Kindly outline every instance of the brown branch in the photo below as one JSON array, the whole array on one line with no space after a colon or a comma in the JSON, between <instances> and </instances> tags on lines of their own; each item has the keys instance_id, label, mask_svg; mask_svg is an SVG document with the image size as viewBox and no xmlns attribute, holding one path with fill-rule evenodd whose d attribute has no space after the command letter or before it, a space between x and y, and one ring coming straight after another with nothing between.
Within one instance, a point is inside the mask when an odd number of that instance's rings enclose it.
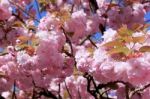
<instances>
[{"instance_id":1,"label":"brown branch","mask_svg":"<svg viewBox=\"0 0 150 99\"><path fill-rule=\"evenodd\" d=\"M142 0L141 4L142 2L142 4L146 3L150 3L150 0Z\"/></svg>"},{"instance_id":2,"label":"brown branch","mask_svg":"<svg viewBox=\"0 0 150 99\"><path fill-rule=\"evenodd\" d=\"M5 99L1 94L0 95L0 99Z\"/></svg>"},{"instance_id":3,"label":"brown branch","mask_svg":"<svg viewBox=\"0 0 150 99\"><path fill-rule=\"evenodd\" d=\"M75 6L73 3L71 9L70 13L72 14L74 9L74 5Z\"/></svg>"},{"instance_id":4,"label":"brown branch","mask_svg":"<svg viewBox=\"0 0 150 99\"><path fill-rule=\"evenodd\" d=\"M143 91L149 87L150 87L150 83L140 88L138 88L131 92L129 96L130 98L131 99L133 96L134 95L138 93Z\"/></svg>"},{"instance_id":5,"label":"brown branch","mask_svg":"<svg viewBox=\"0 0 150 99\"><path fill-rule=\"evenodd\" d=\"M58 91L58 95L59 99L63 99L62 98L60 94L61 88L61 84L59 82L58 87L59 87Z\"/></svg>"},{"instance_id":6,"label":"brown branch","mask_svg":"<svg viewBox=\"0 0 150 99\"><path fill-rule=\"evenodd\" d=\"M96 48L98 48L96 44L90 39L92 38L88 38L88 39L92 45Z\"/></svg>"},{"instance_id":7,"label":"brown branch","mask_svg":"<svg viewBox=\"0 0 150 99\"><path fill-rule=\"evenodd\" d=\"M83 99L81 97L81 94L79 90L79 86L78 88L78 91L79 99Z\"/></svg>"},{"instance_id":8,"label":"brown branch","mask_svg":"<svg viewBox=\"0 0 150 99\"><path fill-rule=\"evenodd\" d=\"M126 99L130 99L129 94L129 87L127 83L125 86L125 89Z\"/></svg>"},{"instance_id":9,"label":"brown branch","mask_svg":"<svg viewBox=\"0 0 150 99\"><path fill-rule=\"evenodd\" d=\"M11 14L14 16L21 22L25 25L26 25L24 20L18 15L14 13Z\"/></svg>"},{"instance_id":10,"label":"brown branch","mask_svg":"<svg viewBox=\"0 0 150 99\"><path fill-rule=\"evenodd\" d=\"M111 87L111 85L115 85L119 83L123 84L126 88L126 99L130 99L129 96L129 91L135 88L131 85L131 84L127 82L121 81L117 80L119 81L115 81L109 82L105 84L101 83L103 84L98 84L98 86L95 86L94 84L94 88L92 87L91 89L91 82L95 81L94 80L92 76L87 73L86 72L84 76L87 80L87 90L91 95L95 97L95 99L98 99L97 97L98 95L98 93L100 97L100 99L112 99L107 96L107 97L103 96L104 93L100 94L99 93L99 89L100 90L107 89L105 88L110 88L111 89L110 85ZM107 91L105 91L106 93L107 95Z\"/></svg>"},{"instance_id":11,"label":"brown branch","mask_svg":"<svg viewBox=\"0 0 150 99\"><path fill-rule=\"evenodd\" d=\"M13 88L12 98L10 99L17 99L16 92L16 81L14 81Z\"/></svg>"},{"instance_id":12,"label":"brown branch","mask_svg":"<svg viewBox=\"0 0 150 99\"><path fill-rule=\"evenodd\" d=\"M82 40L79 44L79 45L83 45L86 40L88 40L88 39L90 35L88 36Z\"/></svg>"},{"instance_id":13,"label":"brown branch","mask_svg":"<svg viewBox=\"0 0 150 99\"><path fill-rule=\"evenodd\" d=\"M73 48L72 43L65 30L62 26L61 28L65 36L66 40L66 41L69 45L71 50L71 53L69 53L73 56L71 57L74 57L73 50Z\"/></svg>"},{"instance_id":14,"label":"brown branch","mask_svg":"<svg viewBox=\"0 0 150 99\"><path fill-rule=\"evenodd\" d=\"M90 8L93 13L96 13L97 9L99 8L97 3L96 0L89 0L89 4Z\"/></svg>"},{"instance_id":15,"label":"brown branch","mask_svg":"<svg viewBox=\"0 0 150 99\"><path fill-rule=\"evenodd\" d=\"M111 88L107 89L103 92L100 94L103 95L112 89L109 89Z\"/></svg>"},{"instance_id":16,"label":"brown branch","mask_svg":"<svg viewBox=\"0 0 150 99\"><path fill-rule=\"evenodd\" d=\"M98 48L94 42L92 41L91 36L92 35L88 35L86 38L81 41L79 45L83 45L86 40L89 40L92 45L97 48Z\"/></svg>"},{"instance_id":17,"label":"brown branch","mask_svg":"<svg viewBox=\"0 0 150 99\"><path fill-rule=\"evenodd\" d=\"M67 54L72 56L70 57L73 57L75 63L74 64L75 68L77 69L76 65L77 63L75 59L75 56L74 55L72 43L65 30L62 26L61 28L65 36L66 40L66 42L69 44L71 51L70 55L68 52Z\"/></svg>"},{"instance_id":18,"label":"brown branch","mask_svg":"<svg viewBox=\"0 0 150 99\"><path fill-rule=\"evenodd\" d=\"M66 89L69 95L70 99L72 99L71 93L70 92L67 86L66 81L64 81Z\"/></svg>"}]
</instances>

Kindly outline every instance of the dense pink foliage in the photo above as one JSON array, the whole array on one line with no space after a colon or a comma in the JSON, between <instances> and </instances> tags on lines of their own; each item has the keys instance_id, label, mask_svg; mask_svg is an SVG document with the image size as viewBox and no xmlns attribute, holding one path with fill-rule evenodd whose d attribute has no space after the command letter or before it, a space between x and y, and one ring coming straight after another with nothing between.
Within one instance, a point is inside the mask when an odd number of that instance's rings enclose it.
<instances>
[{"instance_id":1,"label":"dense pink foliage","mask_svg":"<svg viewBox=\"0 0 150 99\"><path fill-rule=\"evenodd\" d=\"M98 85L108 84L117 81L121 81L125 83L117 82L117 88L110 84L100 90L100 94L105 91L102 97L108 93L108 97L113 97L110 92L114 92L116 99L126 99L126 87L132 88L128 93L136 88L141 88L150 83L150 30L147 30L148 27L144 17L146 13L150 11L150 4L141 0L124 0L124 2L118 2L118 0L114 0L111 2L108 0L94 0L96 5L93 6L92 0L73 0L69 1L65 0L51 0L44 2L46 0L37 0L40 4L41 8L47 11L46 15L39 20L35 18L35 9L31 8L27 12L24 8L34 0L0 0L0 95L7 99L15 93L18 99L31 99L36 88L46 89L58 97L59 94L64 99L94 99L96 95L90 92L88 88L92 88L93 91L96 86L94 84ZM131 99L149 99L150 95L150 88L148 87L137 93L135 93ZM96 39L92 39L92 36L98 32L104 33L102 34L101 41L97 42ZM85 74L91 75L94 80L93 84L89 85L89 79ZM34 21L38 21L38 26L34 25ZM14 13L12 7L15 7L17 11ZM46 99L43 95L39 99ZM124 83L129 85L127 86L123 85ZM16 88L14 93L14 87ZM111 50L116 48L116 50Z\"/></svg>"}]
</instances>

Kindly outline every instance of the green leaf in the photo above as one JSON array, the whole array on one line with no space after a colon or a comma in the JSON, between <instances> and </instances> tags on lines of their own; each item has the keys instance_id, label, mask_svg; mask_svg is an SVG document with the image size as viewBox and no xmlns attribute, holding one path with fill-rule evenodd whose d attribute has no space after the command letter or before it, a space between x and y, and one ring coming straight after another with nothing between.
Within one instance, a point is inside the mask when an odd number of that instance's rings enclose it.
<instances>
[{"instance_id":1,"label":"green leaf","mask_svg":"<svg viewBox=\"0 0 150 99\"><path fill-rule=\"evenodd\" d=\"M145 40L145 36L140 36L138 37L133 37L133 42L135 43L139 42L137 43L143 43Z\"/></svg>"},{"instance_id":2,"label":"green leaf","mask_svg":"<svg viewBox=\"0 0 150 99\"><path fill-rule=\"evenodd\" d=\"M32 25L29 25L28 28L30 30L36 30L36 27Z\"/></svg>"},{"instance_id":3,"label":"green leaf","mask_svg":"<svg viewBox=\"0 0 150 99\"><path fill-rule=\"evenodd\" d=\"M131 36L133 33L133 31L128 29L126 25L124 25L119 29L118 30L118 34L122 37L127 36Z\"/></svg>"},{"instance_id":4,"label":"green leaf","mask_svg":"<svg viewBox=\"0 0 150 99\"><path fill-rule=\"evenodd\" d=\"M48 0L52 3L56 3L56 0Z\"/></svg>"},{"instance_id":5,"label":"green leaf","mask_svg":"<svg viewBox=\"0 0 150 99\"><path fill-rule=\"evenodd\" d=\"M19 36L17 39L21 41L23 43L27 42L29 39L29 37L25 36Z\"/></svg>"},{"instance_id":6,"label":"green leaf","mask_svg":"<svg viewBox=\"0 0 150 99\"><path fill-rule=\"evenodd\" d=\"M15 21L12 26L15 27L22 27L23 23L20 21Z\"/></svg>"},{"instance_id":7,"label":"green leaf","mask_svg":"<svg viewBox=\"0 0 150 99\"><path fill-rule=\"evenodd\" d=\"M126 36L121 38L124 42L129 43L129 42L133 42L133 38L132 37L128 37Z\"/></svg>"},{"instance_id":8,"label":"green leaf","mask_svg":"<svg viewBox=\"0 0 150 99\"><path fill-rule=\"evenodd\" d=\"M88 47L87 50L92 56L94 52L94 49L91 47Z\"/></svg>"},{"instance_id":9,"label":"green leaf","mask_svg":"<svg viewBox=\"0 0 150 99\"><path fill-rule=\"evenodd\" d=\"M107 54L111 54L110 55L119 53L123 53L125 55L129 55L131 51L130 52L129 48L125 47L115 47L117 48L113 48L107 52Z\"/></svg>"},{"instance_id":10,"label":"green leaf","mask_svg":"<svg viewBox=\"0 0 150 99\"><path fill-rule=\"evenodd\" d=\"M137 31L141 31L143 28L143 24L140 24L136 23L132 25L131 29L136 32Z\"/></svg>"},{"instance_id":11,"label":"green leaf","mask_svg":"<svg viewBox=\"0 0 150 99\"><path fill-rule=\"evenodd\" d=\"M109 47L120 46L124 46L124 43L118 40L114 40L116 41L111 41L107 43L106 43L102 46Z\"/></svg>"},{"instance_id":12,"label":"green leaf","mask_svg":"<svg viewBox=\"0 0 150 99\"><path fill-rule=\"evenodd\" d=\"M64 99L68 99L69 95L67 90L64 90L63 93L64 97L63 95Z\"/></svg>"},{"instance_id":13,"label":"green leaf","mask_svg":"<svg viewBox=\"0 0 150 99\"><path fill-rule=\"evenodd\" d=\"M26 49L29 45L27 44L18 44L20 45L16 45L15 49L16 47L16 50Z\"/></svg>"},{"instance_id":14,"label":"green leaf","mask_svg":"<svg viewBox=\"0 0 150 99\"><path fill-rule=\"evenodd\" d=\"M138 50L141 52L150 52L150 46L143 46Z\"/></svg>"},{"instance_id":15,"label":"green leaf","mask_svg":"<svg viewBox=\"0 0 150 99\"><path fill-rule=\"evenodd\" d=\"M34 46L40 45L39 44L39 40L33 40L31 45Z\"/></svg>"},{"instance_id":16,"label":"green leaf","mask_svg":"<svg viewBox=\"0 0 150 99\"><path fill-rule=\"evenodd\" d=\"M137 43L143 43L145 40L145 36L134 37L128 36L129 37L126 36L121 38L124 42L128 43L132 42Z\"/></svg>"}]
</instances>

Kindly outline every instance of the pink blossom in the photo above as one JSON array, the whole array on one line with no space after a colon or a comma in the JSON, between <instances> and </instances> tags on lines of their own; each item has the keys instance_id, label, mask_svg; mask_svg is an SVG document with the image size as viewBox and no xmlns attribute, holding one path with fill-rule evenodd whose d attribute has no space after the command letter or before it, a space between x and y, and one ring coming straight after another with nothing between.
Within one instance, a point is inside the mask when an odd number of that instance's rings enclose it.
<instances>
[{"instance_id":1,"label":"pink blossom","mask_svg":"<svg viewBox=\"0 0 150 99\"><path fill-rule=\"evenodd\" d=\"M11 14L11 13L8 8L5 7L0 5L0 11L1 15L0 20L5 20L9 18L10 18Z\"/></svg>"},{"instance_id":2,"label":"pink blossom","mask_svg":"<svg viewBox=\"0 0 150 99\"><path fill-rule=\"evenodd\" d=\"M145 90L144 91L142 94L142 99L149 99L150 95L150 88L148 88Z\"/></svg>"},{"instance_id":3,"label":"pink blossom","mask_svg":"<svg viewBox=\"0 0 150 99\"><path fill-rule=\"evenodd\" d=\"M87 19L86 16L86 12L85 14L83 10L80 11L74 12L71 17L71 21L70 19L65 25L65 30L69 32L73 32L74 34L72 38L73 41L76 41L80 38L86 35L87 35L86 32L85 28L86 30L86 23Z\"/></svg>"},{"instance_id":4,"label":"pink blossom","mask_svg":"<svg viewBox=\"0 0 150 99\"><path fill-rule=\"evenodd\" d=\"M142 58L133 59L129 60L129 64L130 63L132 67L130 71L128 71L128 75L129 81L130 82L134 84L144 84L148 83L150 79L149 78L149 73L150 67L149 66L149 62L147 60L146 61L144 57L140 57Z\"/></svg>"},{"instance_id":5,"label":"pink blossom","mask_svg":"<svg viewBox=\"0 0 150 99\"><path fill-rule=\"evenodd\" d=\"M77 65L78 69L82 71L82 72L86 72L90 70L90 67L92 63L92 58L90 56L90 52L87 51L84 47L80 47L76 53L75 59L76 57Z\"/></svg>"},{"instance_id":6,"label":"pink blossom","mask_svg":"<svg viewBox=\"0 0 150 99\"><path fill-rule=\"evenodd\" d=\"M105 42L107 42L112 41L115 37L117 33L118 32L114 30L110 28L111 29L106 30L104 33L103 37Z\"/></svg>"},{"instance_id":7,"label":"pink blossom","mask_svg":"<svg viewBox=\"0 0 150 99\"><path fill-rule=\"evenodd\" d=\"M114 7L114 8L108 11L108 25L111 27L115 29L119 28L123 25L121 24L127 24L130 29L133 25L135 23L143 24L144 23L144 19L145 9L144 11L143 6L136 4L135 3L133 11L132 8L129 6L122 8L124 9L119 9L118 7ZM116 10L120 10L120 12L118 11Z\"/></svg>"},{"instance_id":8,"label":"pink blossom","mask_svg":"<svg viewBox=\"0 0 150 99\"><path fill-rule=\"evenodd\" d=\"M96 0L99 7L100 9L103 5L104 7L104 4L105 0Z\"/></svg>"},{"instance_id":9,"label":"pink blossom","mask_svg":"<svg viewBox=\"0 0 150 99\"><path fill-rule=\"evenodd\" d=\"M69 89L70 92L73 99L78 99L79 97L79 93L81 96L81 98L85 99L89 98L87 99L94 99L93 96L92 96L84 90L86 90L86 85L87 83L85 78L81 76L80 76L76 78L73 76L69 76L71 77L67 77L66 80L66 84ZM64 84L63 89L64 87L63 91L65 91L66 86Z\"/></svg>"},{"instance_id":10,"label":"pink blossom","mask_svg":"<svg viewBox=\"0 0 150 99\"><path fill-rule=\"evenodd\" d=\"M40 24L38 25L38 29L41 30L45 31L46 30L52 30L60 28L59 26L60 24L60 20L53 15L52 16L49 12L47 15L40 20Z\"/></svg>"},{"instance_id":11,"label":"pink blossom","mask_svg":"<svg viewBox=\"0 0 150 99\"><path fill-rule=\"evenodd\" d=\"M41 42L37 50L37 54L39 58L38 61L39 59L38 63L39 61L39 66L42 67L47 67L48 65L48 67L52 65L55 66L60 67L63 63L63 55L62 57L61 53L58 52L55 45L51 42L47 41L41 41ZM58 60L60 61L57 61Z\"/></svg>"},{"instance_id":12,"label":"pink blossom","mask_svg":"<svg viewBox=\"0 0 150 99\"><path fill-rule=\"evenodd\" d=\"M0 5L7 7L11 6L10 5L9 1L7 0L1 0L0 3Z\"/></svg>"}]
</instances>

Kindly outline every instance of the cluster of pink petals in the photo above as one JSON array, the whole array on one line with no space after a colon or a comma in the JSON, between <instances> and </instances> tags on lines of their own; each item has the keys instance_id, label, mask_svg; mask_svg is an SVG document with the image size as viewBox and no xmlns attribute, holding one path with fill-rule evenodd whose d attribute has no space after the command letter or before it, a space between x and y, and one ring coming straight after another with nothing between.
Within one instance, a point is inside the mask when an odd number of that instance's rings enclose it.
<instances>
[{"instance_id":1,"label":"cluster of pink petals","mask_svg":"<svg viewBox=\"0 0 150 99\"><path fill-rule=\"evenodd\" d=\"M31 35L33 31L28 29L30 26L34 26L34 22L26 19L21 20L26 24L18 24L21 26L15 26L18 19L17 17L22 17L21 14L17 16L12 16L10 5L10 2L14 2L21 5L21 8L32 2L34 0L0 0L0 11L1 15L0 20L2 22L2 26L0 28L0 49L4 50L4 53L0 53L3 56L0 56L0 96L2 92L11 90L15 83L20 92L31 91L34 85L47 89L55 93L59 91L58 85L60 84L61 93L60 91L61 97L65 97L66 91L70 92L72 99L79 99L79 97L86 99L95 99L87 91L87 81L82 74L86 73L86 72L93 76L97 83L106 83L119 80L130 83L134 86L137 87L141 86L142 87L150 82L150 52L142 52L139 56L128 58L124 61L118 60L119 56L111 55L107 53L109 48L107 48L103 45L109 42L115 40L118 35L116 29L120 28L125 23L129 29L136 23L139 24L144 24L144 17L145 13L149 10L149 6L144 5L137 3L133 4L133 6L125 6L121 8L118 6L114 6L106 12L101 10L106 10L108 6L105 5L107 0L96 0L99 8L96 13L92 12L89 6L89 0L75 0L69 1L76 4L73 9L71 13L68 10L73 5L69 4L65 4L64 0L53 0L56 1L54 4L51 3L45 7L48 7L52 8L49 13L48 11L46 16L41 19L39 24L35 30L36 34ZM125 43L125 47L126 46L134 51L138 51L142 46L150 46L150 31L143 33L143 31L133 33L132 37L136 37L145 36L145 43L134 43L136 42ZM31 40L33 36L39 40L37 45L33 45L28 44L29 40L22 42L33 47L34 51L33 55L29 55L26 48L19 49L17 45L20 42L18 38L20 36L27 37ZM102 42L98 43L92 42L89 36L97 32L102 32L104 33ZM69 15L64 17L70 17L64 22L62 22L61 16L50 12L53 10L59 13L59 7L63 7L64 10L68 11ZM123 85L119 85L119 87L116 91L116 95L118 99L124 99L125 95L125 88ZM143 99L149 99L150 95L150 89L148 88L141 93ZM141 99L135 93L133 99ZM81 44L80 44L85 37L88 37L87 40ZM100 25L104 26L106 30L102 31ZM75 64L78 70L74 69ZM70 99L70 96L68 95L67 99Z\"/></svg>"},{"instance_id":2,"label":"cluster of pink petals","mask_svg":"<svg viewBox=\"0 0 150 99\"><path fill-rule=\"evenodd\" d=\"M96 15L90 15L92 16L87 15L83 10L78 10L80 11L73 12L71 16L71 19L65 23L65 30L68 32L73 32L73 35L71 39L73 42L78 42L78 40L83 38L84 37L99 31L99 23L103 22L102 21L99 17L99 16L95 14Z\"/></svg>"},{"instance_id":3,"label":"cluster of pink petals","mask_svg":"<svg viewBox=\"0 0 150 99\"><path fill-rule=\"evenodd\" d=\"M65 42L65 35L64 37L63 33L54 31L49 32L43 31L39 31L36 36L39 37L39 45L36 49L35 55L34 56L30 56L26 51L21 51L17 52L13 49L15 48L11 46L7 48L8 55L0 56L0 71L5 77L0 80L2 85L7 85L7 87L3 87L2 86L1 91L5 91L10 90L13 85L15 80L19 89L23 90L27 90L32 88L33 86L33 79L37 86L39 86L47 88L53 78L59 78L62 82L66 77L71 75L73 71L74 59L70 57L66 57L64 53L63 55L61 52L61 50Z\"/></svg>"},{"instance_id":4,"label":"cluster of pink petals","mask_svg":"<svg viewBox=\"0 0 150 99\"><path fill-rule=\"evenodd\" d=\"M9 7L4 4L0 3L0 11L1 15L0 20L8 20L6 19L10 18L11 14L11 9L9 9Z\"/></svg>"},{"instance_id":5,"label":"cluster of pink petals","mask_svg":"<svg viewBox=\"0 0 150 99\"><path fill-rule=\"evenodd\" d=\"M77 76L70 76L69 78L68 76L65 80L66 86L64 83L62 86L63 90L62 88L62 97L64 95L63 91L64 92L68 90L65 88L69 88L69 91L71 95L72 99L79 99L80 97L84 99L94 99L93 95L92 97L87 91L84 90L87 90L87 82L85 78L81 76L75 77ZM69 99L69 96L68 97Z\"/></svg>"},{"instance_id":6,"label":"cluster of pink petals","mask_svg":"<svg viewBox=\"0 0 150 99\"><path fill-rule=\"evenodd\" d=\"M39 30L43 30L44 31L58 29L59 28L60 20L53 15L49 13L47 15L41 19L39 24L38 27Z\"/></svg>"},{"instance_id":7,"label":"cluster of pink petals","mask_svg":"<svg viewBox=\"0 0 150 99\"><path fill-rule=\"evenodd\" d=\"M109 26L115 29L119 28L119 26L120 28L122 24L127 24L129 28L130 26L131 28L134 23L136 23L143 24L144 22L144 20L145 10L143 9L143 5L139 4L135 4L132 9L130 6L125 7L122 9L121 9L117 7L112 8L114 9L109 10L107 14L108 16L108 22ZM118 10L120 11L117 11Z\"/></svg>"},{"instance_id":8,"label":"cluster of pink petals","mask_svg":"<svg viewBox=\"0 0 150 99\"><path fill-rule=\"evenodd\" d=\"M84 72L88 72L92 74L96 80L102 83L106 83L108 82L120 80L131 83L132 85L137 86L142 86L147 84L150 83L150 61L150 53L148 52L143 53L141 56L134 58L129 58L125 61L119 61L115 59L111 55L107 54L107 51L103 45L104 44L108 42L113 40L112 38L116 36L116 34L115 30L108 29L104 35L104 42L100 43L102 44L97 44L98 48L97 49L95 48L93 52L89 51L89 49L83 46L79 48L78 49L76 53L77 68L81 71ZM145 45L149 45L149 39L148 34L149 36L148 31L146 35L147 39L143 45L143 46ZM142 45L140 44L135 44L136 47L134 47L132 48L136 50L139 49ZM141 35L140 33L135 33L135 37L136 35L137 37ZM110 31L112 32L108 34L107 32L111 32ZM122 97L124 96L122 95L121 95ZM123 98L118 98L121 99ZM134 98L137 99L139 98ZM146 98L141 98L144 99ZM147 92L146 90L145 92ZM144 92L143 94L145 94ZM118 97L120 97L119 95Z\"/></svg>"},{"instance_id":9,"label":"cluster of pink petals","mask_svg":"<svg viewBox=\"0 0 150 99\"><path fill-rule=\"evenodd\" d=\"M92 72L96 78L102 82L107 82L117 80L122 80L127 81L136 85L141 84L145 84L149 82L150 80L148 76L150 75L149 72L150 65L149 67L150 61L149 53L148 52L143 54L141 57L128 59L128 60L124 62L125 61L118 61L114 59L109 55L108 56L107 52L104 47L101 46L103 45L99 45L98 49L95 49L92 55L87 49L83 47L76 52L77 67L82 71L85 72ZM106 40L106 36L104 35L105 38L104 41L108 41L109 39L108 37L107 40ZM111 33L110 35L112 35ZM109 32L109 29L108 30ZM107 36L107 33L106 34Z\"/></svg>"}]
</instances>

